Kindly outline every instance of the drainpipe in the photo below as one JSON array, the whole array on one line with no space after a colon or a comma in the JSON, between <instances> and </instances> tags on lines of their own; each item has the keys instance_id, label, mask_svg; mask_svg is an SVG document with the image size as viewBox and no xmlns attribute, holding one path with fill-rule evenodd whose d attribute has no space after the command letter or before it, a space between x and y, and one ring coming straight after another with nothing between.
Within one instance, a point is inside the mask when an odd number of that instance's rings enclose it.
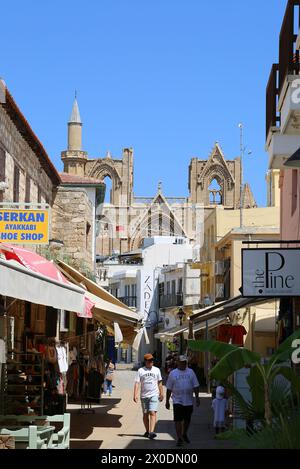
<instances>
[{"instance_id":1,"label":"drainpipe","mask_svg":"<svg viewBox=\"0 0 300 469\"><path fill-rule=\"evenodd\" d=\"M205 366L206 370L207 388L207 393L210 394L210 380L209 376L210 366L210 354L209 352L205 352ZM206 326L205 337L207 341L209 338L208 321L206 321Z\"/></svg>"}]
</instances>

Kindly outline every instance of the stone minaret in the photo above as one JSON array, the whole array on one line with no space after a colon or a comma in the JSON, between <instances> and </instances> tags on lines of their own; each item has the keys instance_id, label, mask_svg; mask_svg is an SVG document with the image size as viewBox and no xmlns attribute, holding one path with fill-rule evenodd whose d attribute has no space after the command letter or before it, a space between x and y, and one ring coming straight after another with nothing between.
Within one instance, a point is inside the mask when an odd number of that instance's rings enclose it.
<instances>
[{"instance_id":1,"label":"stone minaret","mask_svg":"<svg viewBox=\"0 0 300 469\"><path fill-rule=\"evenodd\" d=\"M77 99L75 93L75 98L73 104L71 115L70 119L68 123L68 150L61 153L61 157L64 164L64 172L77 175L84 176L85 172L85 166L87 159L87 153L82 150L82 126Z\"/></svg>"}]
</instances>

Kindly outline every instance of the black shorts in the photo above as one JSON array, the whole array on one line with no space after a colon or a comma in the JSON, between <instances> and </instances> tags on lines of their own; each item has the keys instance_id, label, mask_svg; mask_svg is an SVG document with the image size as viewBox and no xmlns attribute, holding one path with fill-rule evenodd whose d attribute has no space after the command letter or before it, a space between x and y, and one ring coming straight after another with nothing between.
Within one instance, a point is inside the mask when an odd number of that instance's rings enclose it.
<instances>
[{"instance_id":1,"label":"black shorts","mask_svg":"<svg viewBox=\"0 0 300 469\"><path fill-rule=\"evenodd\" d=\"M193 411L193 405L188 406L184 406L180 404L173 404L174 420L175 422L179 422L183 421L188 422L191 420L192 413Z\"/></svg>"}]
</instances>

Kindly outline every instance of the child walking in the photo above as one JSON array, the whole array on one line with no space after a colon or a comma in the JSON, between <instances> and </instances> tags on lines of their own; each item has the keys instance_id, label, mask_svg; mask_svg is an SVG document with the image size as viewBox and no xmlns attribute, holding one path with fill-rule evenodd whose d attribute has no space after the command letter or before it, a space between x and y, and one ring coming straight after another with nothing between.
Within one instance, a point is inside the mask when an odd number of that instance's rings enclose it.
<instances>
[{"instance_id":1,"label":"child walking","mask_svg":"<svg viewBox=\"0 0 300 469\"><path fill-rule=\"evenodd\" d=\"M106 369L104 385L104 395L106 395L108 390L110 397L112 394L112 382L114 377L114 373L115 367L111 359L110 359L107 364Z\"/></svg>"},{"instance_id":2,"label":"child walking","mask_svg":"<svg viewBox=\"0 0 300 469\"><path fill-rule=\"evenodd\" d=\"M212 406L214 413L214 426L216 435L221 432L225 432L225 417L227 413L228 405L228 401L225 397L225 390L223 386L218 386L216 389L216 397L212 402Z\"/></svg>"}]
</instances>

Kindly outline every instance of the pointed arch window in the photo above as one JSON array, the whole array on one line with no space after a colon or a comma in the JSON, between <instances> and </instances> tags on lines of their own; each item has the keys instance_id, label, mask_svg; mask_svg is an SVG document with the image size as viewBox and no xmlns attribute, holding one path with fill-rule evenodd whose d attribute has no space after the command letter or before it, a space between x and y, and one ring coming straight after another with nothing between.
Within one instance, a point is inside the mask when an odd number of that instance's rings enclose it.
<instances>
[{"instance_id":1,"label":"pointed arch window","mask_svg":"<svg viewBox=\"0 0 300 469\"><path fill-rule=\"evenodd\" d=\"M223 201L223 193L222 188L217 179L215 178L214 178L211 183L208 189L209 189L209 201L211 205L222 205Z\"/></svg>"},{"instance_id":2,"label":"pointed arch window","mask_svg":"<svg viewBox=\"0 0 300 469\"><path fill-rule=\"evenodd\" d=\"M103 181L105 185L105 198L104 202L107 203L112 203L112 180L110 176L108 174L104 179Z\"/></svg>"}]
</instances>

